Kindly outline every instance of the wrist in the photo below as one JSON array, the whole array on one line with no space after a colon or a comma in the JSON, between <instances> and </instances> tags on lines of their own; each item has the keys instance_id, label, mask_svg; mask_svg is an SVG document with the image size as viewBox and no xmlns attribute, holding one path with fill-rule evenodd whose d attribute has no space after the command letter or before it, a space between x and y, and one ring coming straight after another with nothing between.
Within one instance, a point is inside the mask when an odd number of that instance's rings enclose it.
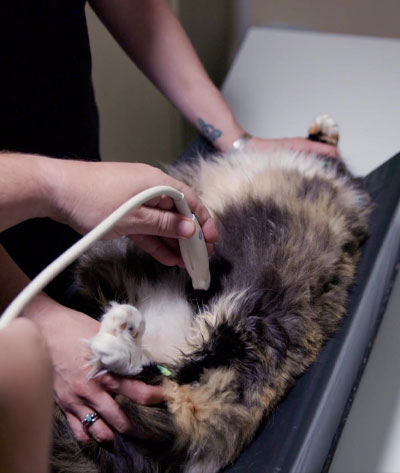
<instances>
[{"instance_id":1,"label":"wrist","mask_svg":"<svg viewBox=\"0 0 400 473\"><path fill-rule=\"evenodd\" d=\"M45 321L53 314L57 314L58 312L59 303L52 299L47 295L45 293L41 292L34 297L24 308L21 314L23 317L31 320L43 329L46 324Z\"/></svg>"},{"instance_id":2,"label":"wrist","mask_svg":"<svg viewBox=\"0 0 400 473\"><path fill-rule=\"evenodd\" d=\"M47 204L45 196L41 162L44 157L29 154L8 152L0 152L0 160L2 169L2 173L0 177L0 188L2 192L0 196L0 231L11 227L25 220L33 218L46 216L47 210Z\"/></svg>"},{"instance_id":3,"label":"wrist","mask_svg":"<svg viewBox=\"0 0 400 473\"><path fill-rule=\"evenodd\" d=\"M24 308L21 313L22 317L35 323L43 337L48 342L51 337L51 333L55 330L54 323L57 328L61 324L65 325L65 321L59 319L60 312L58 303L42 292L35 296Z\"/></svg>"},{"instance_id":4,"label":"wrist","mask_svg":"<svg viewBox=\"0 0 400 473\"><path fill-rule=\"evenodd\" d=\"M41 216L51 218L55 220L59 220L57 217L59 213L58 207L58 203L60 200L58 193L59 186L63 179L61 169L57 168L57 162L59 161L54 158L41 157L37 164L39 168L41 197Z\"/></svg>"},{"instance_id":5,"label":"wrist","mask_svg":"<svg viewBox=\"0 0 400 473\"><path fill-rule=\"evenodd\" d=\"M234 140L230 139L231 140L225 139L224 143L220 143L217 147L220 151L224 152L228 152L239 151L246 149L248 147L248 143L254 139L253 135L243 130L241 134L237 136Z\"/></svg>"},{"instance_id":6,"label":"wrist","mask_svg":"<svg viewBox=\"0 0 400 473\"><path fill-rule=\"evenodd\" d=\"M237 122L233 115L227 123L224 119L224 126L220 129L212 127L214 131L215 130L219 132L213 141L208 134L203 131L208 128L206 127L211 127L211 125L205 124L199 128L205 138L212 142L212 143L219 151L223 152L227 152L235 150L242 149L247 141L252 138Z\"/></svg>"},{"instance_id":7,"label":"wrist","mask_svg":"<svg viewBox=\"0 0 400 473\"><path fill-rule=\"evenodd\" d=\"M72 161L53 158L43 158L40 163L41 169L41 184L44 216L48 217L58 222L66 224L70 224L69 217L71 211L76 205L77 187L80 178L87 171L82 169L83 162L77 161Z\"/></svg>"},{"instance_id":8,"label":"wrist","mask_svg":"<svg viewBox=\"0 0 400 473\"><path fill-rule=\"evenodd\" d=\"M248 142L253 139L253 136L247 132L244 132L238 139L233 142L231 149L231 151L240 151L244 149L247 145Z\"/></svg>"},{"instance_id":9,"label":"wrist","mask_svg":"<svg viewBox=\"0 0 400 473\"><path fill-rule=\"evenodd\" d=\"M23 317L32 321L37 325L46 339L51 338L52 333L59 331L60 325L66 327L75 320L79 320L88 316L62 305L43 292L38 294L26 305L21 314Z\"/></svg>"},{"instance_id":10,"label":"wrist","mask_svg":"<svg viewBox=\"0 0 400 473\"><path fill-rule=\"evenodd\" d=\"M239 139L245 132L243 128L239 126L235 121L229 126L224 128L220 137L214 141L214 146L219 150L223 152L227 152L231 151L233 147L233 143Z\"/></svg>"},{"instance_id":11,"label":"wrist","mask_svg":"<svg viewBox=\"0 0 400 473\"><path fill-rule=\"evenodd\" d=\"M55 190L61 178L60 173L56 174L55 158L40 156L34 156L34 164L36 167L38 195L38 207L37 209L38 217L44 217L53 218L55 213L55 203L56 201Z\"/></svg>"}]
</instances>

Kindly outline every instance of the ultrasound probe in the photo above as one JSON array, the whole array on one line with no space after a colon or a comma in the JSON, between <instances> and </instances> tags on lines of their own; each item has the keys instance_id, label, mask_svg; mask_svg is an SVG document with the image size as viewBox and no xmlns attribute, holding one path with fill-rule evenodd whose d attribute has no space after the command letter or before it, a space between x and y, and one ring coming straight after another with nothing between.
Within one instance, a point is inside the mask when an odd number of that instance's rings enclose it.
<instances>
[{"instance_id":1,"label":"ultrasound probe","mask_svg":"<svg viewBox=\"0 0 400 473\"><path fill-rule=\"evenodd\" d=\"M210 282L210 276L208 254L202 230L196 218L191 212L182 192L170 186L154 186L134 196L123 204L87 234L62 254L33 279L6 309L0 319L0 330L20 314L24 307L54 278L69 265L86 251L98 240L104 235L121 219L129 212L156 197L166 195L172 198L179 213L192 219L196 228L194 235L188 239L179 239L180 248L185 266L191 278L194 289L208 289Z\"/></svg>"}]
</instances>

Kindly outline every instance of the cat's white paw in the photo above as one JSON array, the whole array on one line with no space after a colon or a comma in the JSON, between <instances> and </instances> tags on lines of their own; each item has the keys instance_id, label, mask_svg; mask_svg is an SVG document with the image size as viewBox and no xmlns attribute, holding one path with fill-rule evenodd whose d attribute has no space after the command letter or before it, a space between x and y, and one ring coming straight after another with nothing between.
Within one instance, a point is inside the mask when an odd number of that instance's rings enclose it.
<instances>
[{"instance_id":1,"label":"cat's white paw","mask_svg":"<svg viewBox=\"0 0 400 473\"><path fill-rule=\"evenodd\" d=\"M337 146L339 139L339 127L335 120L327 114L316 117L316 118L308 130L309 136L317 136L319 141L325 142Z\"/></svg>"},{"instance_id":2,"label":"cat's white paw","mask_svg":"<svg viewBox=\"0 0 400 473\"><path fill-rule=\"evenodd\" d=\"M109 333L117 337L127 337L136 339L143 335L145 327L145 323L141 312L134 306L127 304L121 304L111 301L109 310L102 316L100 332Z\"/></svg>"},{"instance_id":3,"label":"cat's white paw","mask_svg":"<svg viewBox=\"0 0 400 473\"><path fill-rule=\"evenodd\" d=\"M139 310L132 306L127 304L118 304L114 302L110 304L110 308L103 316L101 322L101 326L98 334L89 341L93 357L94 372L99 372L104 370L122 375L138 375L142 370L142 366L148 362L148 360L143 352L141 344L141 339L145 329L145 323Z\"/></svg>"}]
</instances>

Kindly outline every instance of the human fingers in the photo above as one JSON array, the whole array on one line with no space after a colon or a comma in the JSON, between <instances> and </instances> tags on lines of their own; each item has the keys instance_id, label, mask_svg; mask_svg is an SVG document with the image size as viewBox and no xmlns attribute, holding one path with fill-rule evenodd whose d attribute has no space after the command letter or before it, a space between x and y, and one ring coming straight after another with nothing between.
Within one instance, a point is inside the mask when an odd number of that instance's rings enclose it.
<instances>
[{"instance_id":1,"label":"human fingers","mask_svg":"<svg viewBox=\"0 0 400 473\"><path fill-rule=\"evenodd\" d=\"M69 425L72 431L74 436L78 441L83 443L88 441L92 438L91 437L83 426L81 422L74 414L67 412L65 415Z\"/></svg>"},{"instance_id":2,"label":"human fingers","mask_svg":"<svg viewBox=\"0 0 400 473\"><path fill-rule=\"evenodd\" d=\"M100 383L106 390L115 394L120 394L124 396L138 404L147 405L160 404L164 399L162 386L156 385L149 385L140 380L132 379L108 373L100 377Z\"/></svg>"},{"instance_id":3,"label":"human fingers","mask_svg":"<svg viewBox=\"0 0 400 473\"><path fill-rule=\"evenodd\" d=\"M164 401L164 397L163 390L162 386L149 385L139 380L123 379L120 383L118 389L118 393L121 394L137 404L146 405L155 405L159 404Z\"/></svg>"},{"instance_id":4,"label":"human fingers","mask_svg":"<svg viewBox=\"0 0 400 473\"><path fill-rule=\"evenodd\" d=\"M180 253L175 251L170 247L165 244L162 239L156 236L146 235L129 235L129 237L139 245L145 252L149 254L155 259L161 263L167 266L183 265L183 261Z\"/></svg>"},{"instance_id":5,"label":"human fingers","mask_svg":"<svg viewBox=\"0 0 400 473\"><path fill-rule=\"evenodd\" d=\"M175 264L181 268L185 268L185 266L180 250L179 242L178 240L173 238L161 237L162 243L169 249L170 249L173 254L179 257L179 261Z\"/></svg>"},{"instance_id":6,"label":"human fingers","mask_svg":"<svg viewBox=\"0 0 400 473\"><path fill-rule=\"evenodd\" d=\"M122 434L134 435L138 436L139 432L137 432L132 424L117 402L106 391L97 394L92 400L87 399L80 403L75 404L66 414L67 419L77 440L84 442L88 440L92 437L100 443L113 441L114 437L113 429Z\"/></svg>"},{"instance_id":7,"label":"human fingers","mask_svg":"<svg viewBox=\"0 0 400 473\"><path fill-rule=\"evenodd\" d=\"M84 442L88 440L92 437L98 442L106 442L113 441L114 435L110 427L105 422L100 415L92 425L84 425L82 422L87 414L97 414L99 410L99 402L94 401L99 394L104 388L99 385L98 382L92 379L83 385L65 393L62 399L58 396L56 390L56 398L59 405L65 414L71 428L78 441Z\"/></svg>"},{"instance_id":8,"label":"human fingers","mask_svg":"<svg viewBox=\"0 0 400 473\"><path fill-rule=\"evenodd\" d=\"M257 151L263 152L276 151L282 149L289 149L295 151L310 153L314 153L319 155L337 158L339 157L339 152L337 147L327 144L313 141L306 138L293 138L267 139L253 137L246 146L247 149Z\"/></svg>"},{"instance_id":9,"label":"human fingers","mask_svg":"<svg viewBox=\"0 0 400 473\"><path fill-rule=\"evenodd\" d=\"M86 442L93 438L99 443L110 442L114 441L114 433L100 417L90 426L83 426L82 420L89 414L95 414L94 410L90 407L86 407L82 405L76 412L66 412L66 418L75 437L79 442Z\"/></svg>"},{"instance_id":10,"label":"human fingers","mask_svg":"<svg viewBox=\"0 0 400 473\"><path fill-rule=\"evenodd\" d=\"M206 239L211 243L215 242L219 239L219 235L214 222L208 210L193 190L188 186L182 182L175 179L169 176L167 176L168 181L167 184L172 186L176 188L181 191L184 195L187 203L192 212L196 217L199 223L203 230ZM206 226L206 232L204 232L204 226Z\"/></svg>"},{"instance_id":11,"label":"human fingers","mask_svg":"<svg viewBox=\"0 0 400 473\"><path fill-rule=\"evenodd\" d=\"M213 243L215 243L220 239L220 235L214 221L210 219L203 224L202 229L205 241L206 241L207 245L207 247L211 249L211 252L209 249L209 255L212 251L213 245Z\"/></svg>"},{"instance_id":12,"label":"human fingers","mask_svg":"<svg viewBox=\"0 0 400 473\"><path fill-rule=\"evenodd\" d=\"M145 234L151 232L164 237L183 238L189 238L193 235L195 228L191 220L173 212L162 212L162 210L171 210L174 206L173 200L166 196L162 196L162 198L151 199L147 204L137 211L137 220L141 219L141 223L138 222L135 226L135 233L141 232ZM205 241L209 243L215 243L219 238L219 233L211 216L202 225L200 221ZM158 208L153 212L147 211L149 206ZM159 231L154 233L154 227L158 227Z\"/></svg>"},{"instance_id":13,"label":"human fingers","mask_svg":"<svg viewBox=\"0 0 400 473\"><path fill-rule=\"evenodd\" d=\"M339 158L340 154L338 148L335 146L323 143L311 141L312 140L307 140L308 142L308 146L310 151L320 155L325 156L336 158Z\"/></svg>"},{"instance_id":14,"label":"human fingers","mask_svg":"<svg viewBox=\"0 0 400 473\"><path fill-rule=\"evenodd\" d=\"M172 210L174 207L174 201L171 197L164 195L157 197L148 201L147 201L145 205L149 207L156 207L160 209L161 210Z\"/></svg>"},{"instance_id":15,"label":"human fingers","mask_svg":"<svg viewBox=\"0 0 400 473\"><path fill-rule=\"evenodd\" d=\"M142 436L143 432L134 426L120 406L110 394L103 391L102 395L96 398L96 403L93 404L93 408L110 427L122 434L138 437ZM118 388L116 392L120 391L121 382L118 382ZM94 424L90 429L95 428L96 424Z\"/></svg>"},{"instance_id":16,"label":"human fingers","mask_svg":"<svg viewBox=\"0 0 400 473\"><path fill-rule=\"evenodd\" d=\"M172 238L168 238L162 237L161 239L164 244L173 251L174 254L180 254L179 240ZM214 251L214 244L206 242L206 246L208 255L210 256Z\"/></svg>"},{"instance_id":17,"label":"human fingers","mask_svg":"<svg viewBox=\"0 0 400 473\"><path fill-rule=\"evenodd\" d=\"M137 404L146 405L157 405L164 401L163 391L161 386L156 386L148 385L141 381L126 378L115 375L107 374L101 377L101 384L110 392L124 396L127 399ZM137 438L148 439L154 437L145 428L143 425L137 425L134 423L131 430L127 433Z\"/></svg>"},{"instance_id":18,"label":"human fingers","mask_svg":"<svg viewBox=\"0 0 400 473\"><path fill-rule=\"evenodd\" d=\"M167 211L144 206L139 208L138 208L132 216L132 220L128 223L132 228L131 234L152 235L177 238L190 238L195 233L195 226L192 220L175 212Z\"/></svg>"},{"instance_id":19,"label":"human fingers","mask_svg":"<svg viewBox=\"0 0 400 473\"><path fill-rule=\"evenodd\" d=\"M185 265L180 252L178 240L171 238L164 238L146 235L129 235L128 237L134 241L147 253L151 255L154 259L167 266L178 266L184 269ZM208 255L212 254L214 250L214 245L211 243L206 243Z\"/></svg>"},{"instance_id":20,"label":"human fingers","mask_svg":"<svg viewBox=\"0 0 400 473\"><path fill-rule=\"evenodd\" d=\"M304 138L289 138L287 139L277 140L278 142L280 141L283 146L288 148L294 150L313 153L324 156L338 158L339 154L338 147L324 143L314 141Z\"/></svg>"}]
</instances>

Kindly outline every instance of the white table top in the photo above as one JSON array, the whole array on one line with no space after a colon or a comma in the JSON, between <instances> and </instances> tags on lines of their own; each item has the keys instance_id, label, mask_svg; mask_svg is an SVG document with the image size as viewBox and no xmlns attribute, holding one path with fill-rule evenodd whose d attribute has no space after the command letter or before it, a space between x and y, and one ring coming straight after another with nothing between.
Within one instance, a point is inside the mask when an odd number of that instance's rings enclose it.
<instances>
[{"instance_id":1,"label":"white table top","mask_svg":"<svg viewBox=\"0 0 400 473\"><path fill-rule=\"evenodd\" d=\"M317 115L328 113L339 123L341 131L340 147L343 156L354 173L362 175L368 173L400 150L400 40L329 34L266 28L251 28L248 33L224 84L223 93L241 124L252 134L271 138L306 135L308 126Z\"/></svg>"}]
</instances>

